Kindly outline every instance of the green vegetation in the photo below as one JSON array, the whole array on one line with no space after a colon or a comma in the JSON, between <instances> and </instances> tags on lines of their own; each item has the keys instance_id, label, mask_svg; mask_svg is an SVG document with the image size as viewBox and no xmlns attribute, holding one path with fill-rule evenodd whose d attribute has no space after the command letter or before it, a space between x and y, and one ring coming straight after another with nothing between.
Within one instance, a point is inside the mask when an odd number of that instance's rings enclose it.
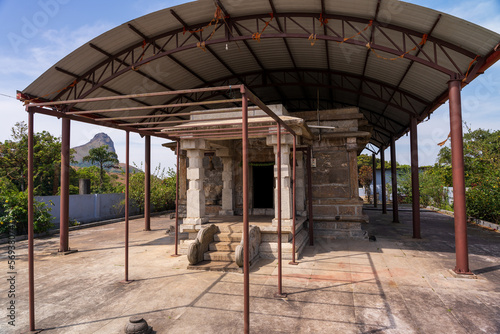
<instances>
[{"instance_id":1,"label":"green vegetation","mask_svg":"<svg viewBox=\"0 0 500 334\"><path fill-rule=\"evenodd\" d=\"M70 171L70 194L79 194L79 179L90 179L90 192L94 194L101 193L120 193L124 192L125 187L123 183L118 182L119 176L115 173L107 173L101 174L100 168L96 166L89 166L91 167L75 168Z\"/></svg>"},{"instance_id":2,"label":"green vegetation","mask_svg":"<svg viewBox=\"0 0 500 334\"><path fill-rule=\"evenodd\" d=\"M0 177L0 234L8 234L12 224L14 224L17 235L27 234L28 230L28 195L27 191L19 191L14 184L4 177ZM44 203L35 202L34 221L34 233L40 233L48 231L53 226L52 222L51 209Z\"/></svg>"},{"instance_id":3,"label":"green vegetation","mask_svg":"<svg viewBox=\"0 0 500 334\"><path fill-rule=\"evenodd\" d=\"M358 170L363 166L373 167L373 160L371 155L363 154L362 154L357 157L358 169ZM376 158L376 169L380 169L381 167L381 160L378 158ZM389 170L391 167L391 162L386 160L385 165L386 170ZM396 162L396 167L398 168L402 166L403 166Z\"/></svg>"},{"instance_id":4,"label":"green vegetation","mask_svg":"<svg viewBox=\"0 0 500 334\"><path fill-rule=\"evenodd\" d=\"M464 135L464 164L467 212L468 216L500 224L500 130L495 131L479 129L473 131L469 129ZM453 208L448 205L448 199L443 187L452 187L451 151L449 147L445 147L440 150L437 162L434 166L425 168L420 173L420 204L425 205L430 205L449 210ZM411 173L409 169L405 169L398 177L398 191L402 196L402 201L411 203Z\"/></svg>"},{"instance_id":5,"label":"green vegetation","mask_svg":"<svg viewBox=\"0 0 500 334\"><path fill-rule=\"evenodd\" d=\"M364 189L365 189L365 193L367 197L368 202L372 201L371 200L371 190L370 186L372 182L373 178L373 170L371 166L361 166L359 169L358 174L358 178L359 182Z\"/></svg>"},{"instance_id":6,"label":"green vegetation","mask_svg":"<svg viewBox=\"0 0 500 334\"><path fill-rule=\"evenodd\" d=\"M0 234L8 233L13 223L18 235L26 234L28 227L28 195L27 191L28 177L27 159L28 151L28 138L27 127L24 122L18 122L12 129L11 139L0 143ZM48 132L34 133L34 196L47 196L59 194L60 184L61 142L59 138L53 136ZM90 150L88 155L82 159L91 163L95 166L70 169L70 194L78 194L78 185L79 179L90 179L92 193L123 193L125 188L124 183L119 181L120 173L107 173L106 168L117 168L118 161L116 153L108 151L107 144ZM151 201L154 212L175 208L175 174L174 169L162 170L158 166L151 177ZM35 201L34 222L34 233L42 233L53 227L51 213L51 207ZM131 199L144 210L144 172L135 172L131 175L130 184L130 191Z\"/></svg>"},{"instance_id":7,"label":"green vegetation","mask_svg":"<svg viewBox=\"0 0 500 334\"><path fill-rule=\"evenodd\" d=\"M90 149L88 155L83 158L83 162L89 162L93 165L97 165L99 168L99 192L101 193L103 192L104 180L106 172L105 171L106 168L117 168L117 164L119 163L118 158L116 153L109 151L107 145L102 145L102 146Z\"/></svg>"},{"instance_id":8,"label":"green vegetation","mask_svg":"<svg viewBox=\"0 0 500 334\"><path fill-rule=\"evenodd\" d=\"M60 152L61 144L59 139L44 131L39 133L34 133L34 191L35 195L51 195L57 193L59 182L61 154ZM8 180L19 191L23 191L27 189L27 178L28 170L27 166L28 146L28 140L27 125L23 122L18 122L12 129L11 140L7 140L0 144L0 176Z\"/></svg>"},{"instance_id":9,"label":"green vegetation","mask_svg":"<svg viewBox=\"0 0 500 334\"><path fill-rule=\"evenodd\" d=\"M158 166L151 175L151 194L150 199L153 212L174 209L175 205L176 175L175 172L172 168L168 168L168 170L162 169ZM130 179L130 199L139 207L142 213L144 210L144 187L145 173L141 171L131 174Z\"/></svg>"}]
</instances>

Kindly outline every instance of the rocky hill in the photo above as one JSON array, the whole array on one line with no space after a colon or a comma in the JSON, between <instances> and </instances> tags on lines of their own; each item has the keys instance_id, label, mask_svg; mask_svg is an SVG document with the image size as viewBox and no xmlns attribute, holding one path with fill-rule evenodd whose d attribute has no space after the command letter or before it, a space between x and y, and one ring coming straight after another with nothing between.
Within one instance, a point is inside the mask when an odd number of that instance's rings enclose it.
<instances>
[{"instance_id":1,"label":"rocky hill","mask_svg":"<svg viewBox=\"0 0 500 334\"><path fill-rule=\"evenodd\" d=\"M77 162L71 164L74 166L83 167L87 167L91 165L89 162L83 162L83 158L89 154L90 149L99 147L104 145L108 145L108 151L116 153L113 140L106 134L104 133L99 133L94 136L94 138L87 143L83 145L72 148L75 152L73 159Z\"/></svg>"},{"instance_id":2,"label":"rocky hill","mask_svg":"<svg viewBox=\"0 0 500 334\"><path fill-rule=\"evenodd\" d=\"M112 139L105 133L99 133L94 136L94 138L87 143L83 145L72 148L75 152L73 156L74 163L70 163L74 167L87 167L91 166L91 162L83 162L83 158L89 154L90 149L100 147L104 145L108 145L108 151L116 153L114 143ZM125 169L126 163L119 163L119 168L111 168L106 170L109 172L118 173L122 173ZM128 166L131 173L140 172L141 170L132 166Z\"/></svg>"}]
</instances>

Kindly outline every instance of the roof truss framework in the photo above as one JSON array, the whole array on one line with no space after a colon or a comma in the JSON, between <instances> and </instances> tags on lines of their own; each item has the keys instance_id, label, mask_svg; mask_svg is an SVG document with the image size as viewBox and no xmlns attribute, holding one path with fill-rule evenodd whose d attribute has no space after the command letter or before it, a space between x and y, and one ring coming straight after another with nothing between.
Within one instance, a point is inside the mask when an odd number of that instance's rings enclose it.
<instances>
[{"instance_id":1,"label":"roof truss framework","mask_svg":"<svg viewBox=\"0 0 500 334\"><path fill-rule=\"evenodd\" d=\"M269 125L249 126L251 136L263 136L276 133L276 128L270 126L278 123L287 132L295 136L294 130L264 104L261 100L245 87L241 85L230 86L203 88L179 91L169 91L130 95L102 97L50 102L31 103L26 106L27 110L36 113L87 123L125 130L143 135L147 135L176 141L187 136L217 139L225 136L229 133L234 137L241 138L241 117L223 117L225 112L237 110L241 110L243 96L240 96L240 90L244 91L246 99L269 116L268 120L258 121ZM161 96L192 94L202 100L193 102L177 103L181 105L198 106L208 102L203 101L204 94L217 92L222 95L229 90L233 90L238 93L237 97L225 100L210 101L210 103L225 105L237 102L241 106L231 109L198 111L194 113L177 114L180 116L189 116L195 114L222 114L220 118L211 118L205 121L197 121L189 119L171 121L169 126L160 126L153 128L144 128L144 123L131 124L128 120L144 120L155 119L156 115L143 115L124 117L105 117L108 113L130 110L138 110L148 108L159 108L164 106L150 105L139 107L127 107L112 109L96 109L84 111L68 111L67 105L74 105L80 103L89 104L106 101L145 99ZM227 123L228 128L218 129L198 130L202 128L218 127L218 121L226 121L235 119L235 123ZM181 129L174 127L181 123L194 123L183 125ZM247 118L263 118L263 116L250 116ZM194 101L190 96L189 100ZM162 130L169 130L168 133Z\"/></svg>"},{"instance_id":2,"label":"roof truss framework","mask_svg":"<svg viewBox=\"0 0 500 334\"><path fill-rule=\"evenodd\" d=\"M417 71L422 67L441 74L441 78L463 78L466 85L486 67L498 59L498 51L481 56L456 44L433 36L434 30L441 20L441 14L437 17L430 30L423 32L379 21L378 15L383 1L375 2L373 19L327 13L322 0L321 12L313 13L288 12L277 9L273 0L268 0L272 17L267 10L261 14L233 16L226 10L222 1L215 1L224 14L224 24L217 25L211 34L195 31L207 26L208 22L190 24L182 19L174 10L170 10L171 18L179 22L181 27L149 36L131 23L127 26L138 38L135 43L115 52L106 52L106 46L89 43L92 49L105 57L82 75L60 67L54 69L68 76L69 85L48 96L26 92L26 99L53 100L83 99L103 90L118 95L129 93L115 88L113 84L117 79L134 73L162 89L172 90L180 89L152 71L148 71L148 64L167 58L198 82L197 88L223 85L244 84L257 93L267 103L278 99L292 111L297 95L288 89L294 87L301 92L303 102L309 110L327 103L319 102L321 97L328 96L330 106L337 103L357 106L364 111L370 123L398 135L406 131L411 116L422 120L447 99L447 91L444 87L437 98L415 94L409 91L406 83L410 73ZM292 68L269 68L253 45L254 33L260 30L262 41L279 39L284 42L285 50L291 62ZM230 76L216 79L192 68L189 63L181 59L185 52L198 49L206 50ZM308 39L313 43L324 40L325 67L300 67L295 55L297 51L293 41ZM332 70L332 61L336 55L331 53L338 45L365 51L360 72ZM243 73L228 63L219 50L219 44L235 43L251 57L257 66L255 71ZM392 58L406 66L398 81L393 83L370 76L370 66L375 58ZM221 93L196 96L189 94L172 96L161 104L179 104L196 101L209 101ZM186 106L150 109L148 115L159 115L151 121L163 121L165 117L192 107ZM135 104L149 106L145 101L136 98ZM69 109L79 110L86 108L70 104ZM218 107L213 105L199 105L204 109ZM355 100L346 101L345 96L355 96ZM388 142L380 137L386 147ZM262 30L266 23L267 31ZM225 92L226 99L231 97Z\"/></svg>"}]
</instances>

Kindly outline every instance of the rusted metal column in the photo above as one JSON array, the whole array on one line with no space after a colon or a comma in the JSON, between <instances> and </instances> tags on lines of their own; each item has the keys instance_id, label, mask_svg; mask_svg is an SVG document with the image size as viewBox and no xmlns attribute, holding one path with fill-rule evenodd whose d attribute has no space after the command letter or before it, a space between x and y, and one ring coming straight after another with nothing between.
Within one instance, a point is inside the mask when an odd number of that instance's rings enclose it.
<instances>
[{"instance_id":1,"label":"rusted metal column","mask_svg":"<svg viewBox=\"0 0 500 334\"><path fill-rule=\"evenodd\" d=\"M391 169L392 191L393 214L393 223L399 223L398 201L397 182L397 178L396 157L395 138L393 135L391 138L391 146L390 150L391 154Z\"/></svg>"},{"instance_id":2,"label":"rusted metal column","mask_svg":"<svg viewBox=\"0 0 500 334\"><path fill-rule=\"evenodd\" d=\"M382 189L381 187L382 197L382 212L383 214L387 214L387 206L386 185L386 177L385 172L386 174L385 163L385 147L382 146L380 150L381 164L381 183Z\"/></svg>"},{"instance_id":3,"label":"rusted metal column","mask_svg":"<svg viewBox=\"0 0 500 334\"><path fill-rule=\"evenodd\" d=\"M125 199L125 276L124 283L129 282L128 277L128 272L129 248L128 250L129 244L129 162L129 157L130 159L129 153L130 135L129 131L126 131L126 176Z\"/></svg>"},{"instance_id":4,"label":"rusted metal column","mask_svg":"<svg viewBox=\"0 0 500 334\"><path fill-rule=\"evenodd\" d=\"M178 251L178 236L179 220L178 222L179 216L179 178L180 150L180 141L177 141L176 154L176 160L177 158L176 167L176 190L175 211L175 251L174 256L179 256Z\"/></svg>"},{"instance_id":5,"label":"rusted metal column","mask_svg":"<svg viewBox=\"0 0 500 334\"><path fill-rule=\"evenodd\" d=\"M377 208L377 184L376 179L377 181L376 174L376 156L374 152L372 155L372 159L373 183L373 189L374 203L374 207Z\"/></svg>"},{"instance_id":6,"label":"rusted metal column","mask_svg":"<svg viewBox=\"0 0 500 334\"><path fill-rule=\"evenodd\" d=\"M420 221L420 205L419 201L420 197L419 186L418 154L418 144L417 123L417 119L414 117L412 117L410 123L410 134L411 156L411 170L412 174L411 178L412 184L412 206L413 234L413 238L419 239L421 238Z\"/></svg>"},{"instance_id":7,"label":"rusted metal column","mask_svg":"<svg viewBox=\"0 0 500 334\"><path fill-rule=\"evenodd\" d=\"M243 187L243 225L244 261L243 267L244 273L244 333L248 334L250 330L250 313L249 290L249 232L249 189L248 178L249 174L248 147L248 102L245 88L243 85L240 89L242 96L242 141Z\"/></svg>"},{"instance_id":8,"label":"rusted metal column","mask_svg":"<svg viewBox=\"0 0 500 334\"><path fill-rule=\"evenodd\" d=\"M449 80L449 99L450 117L451 139L452 168L453 182L455 236L456 250L456 266L454 271L459 274L473 274L469 269L468 253L466 204L465 193L464 167L463 146L462 118L461 111L461 80Z\"/></svg>"},{"instance_id":9,"label":"rusted metal column","mask_svg":"<svg viewBox=\"0 0 500 334\"><path fill-rule=\"evenodd\" d=\"M275 296L279 298L283 297L284 295L282 291L282 250L281 239L282 235L281 230L281 194L282 189L281 188L281 141L281 126L278 122L277 127L277 206L276 204L277 211L277 215L278 223L277 221L278 243L278 292Z\"/></svg>"},{"instance_id":10,"label":"rusted metal column","mask_svg":"<svg viewBox=\"0 0 500 334\"><path fill-rule=\"evenodd\" d=\"M60 178L61 182L60 193L60 243L59 252L69 252L69 180L70 158L70 119L64 118L62 120L61 156L61 174Z\"/></svg>"},{"instance_id":11,"label":"rusted metal column","mask_svg":"<svg viewBox=\"0 0 500 334\"><path fill-rule=\"evenodd\" d=\"M145 226L144 231L151 231L150 224L150 185L151 167L150 163L151 163L151 136L145 136L145 178L144 197L144 212Z\"/></svg>"},{"instance_id":12,"label":"rusted metal column","mask_svg":"<svg viewBox=\"0 0 500 334\"><path fill-rule=\"evenodd\" d=\"M306 166L307 170L308 188L308 210L309 232L309 242L312 247L314 244L314 232L313 213L313 209L312 180L312 168L311 164L312 154L312 148L308 146L307 151L307 157Z\"/></svg>"},{"instance_id":13,"label":"rusted metal column","mask_svg":"<svg viewBox=\"0 0 500 334\"><path fill-rule=\"evenodd\" d=\"M294 136L293 143L293 157L292 161L293 165L292 170L292 180L293 184L292 193L292 199L293 203L292 205L293 209L293 213L292 232L293 233L292 240L292 261L288 264L294 265L298 265L298 264L295 257L296 247L295 243L296 241L296 226L295 228L296 220L296 136Z\"/></svg>"},{"instance_id":14,"label":"rusted metal column","mask_svg":"<svg viewBox=\"0 0 500 334\"><path fill-rule=\"evenodd\" d=\"M29 115L28 122L28 241L29 283L29 325L30 331L35 331L35 309L34 305L35 301L34 292L34 240L33 242L34 234L34 182L33 178L34 160L34 113L28 110Z\"/></svg>"}]
</instances>

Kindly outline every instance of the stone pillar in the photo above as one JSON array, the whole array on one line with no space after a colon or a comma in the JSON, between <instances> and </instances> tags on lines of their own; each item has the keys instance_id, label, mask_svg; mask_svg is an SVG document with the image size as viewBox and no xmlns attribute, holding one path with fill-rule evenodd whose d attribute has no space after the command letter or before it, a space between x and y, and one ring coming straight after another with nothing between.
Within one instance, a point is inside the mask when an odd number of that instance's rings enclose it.
<instances>
[{"instance_id":1,"label":"stone pillar","mask_svg":"<svg viewBox=\"0 0 500 334\"><path fill-rule=\"evenodd\" d=\"M205 216L205 197L203 183L204 185L205 172L203 166L204 151L206 148L206 143L204 140L194 139L190 139L181 141L181 149L186 150L189 161L189 166L187 169L187 178L189 182L187 193L187 208L186 217L183 221L183 225L201 225L209 220Z\"/></svg>"},{"instance_id":2,"label":"stone pillar","mask_svg":"<svg viewBox=\"0 0 500 334\"><path fill-rule=\"evenodd\" d=\"M349 160L350 187L350 195L351 199L358 199L359 197L358 169L357 164L357 138L353 137L351 138L347 138L347 143L346 147L348 152Z\"/></svg>"},{"instance_id":3,"label":"stone pillar","mask_svg":"<svg viewBox=\"0 0 500 334\"><path fill-rule=\"evenodd\" d=\"M187 187L187 155L186 151L182 150L181 150L180 154L179 171L179 200L181 204L182 205L186 205Z\"/></svg>"},{"instance_id":4,"label":"stone pillar","mask_svg":"<svg viewBox=\"0 0 500 334\"><path fill-rule=\"evenodd\" d=\"M223 184L222 195L222 208L219 212L219 215L224 216L230 216L234 215L233 196L233 158L231 152L227 147L223 149L216 149L216 155L221 158L223 165L222 180Z\"/></svg>"},{"instance_id":5,"label":"stone pillar","mask_svg":"<svg viewBox=\"0 0 500 334\"><path fill-rule=\"evenodd\" d=\"M281 207L281 214L282 226L292 226L293 222L293 213L292 190L291 183L292 171L290 163L290 158L291 146L293 143L293 136L288 134L282 134L281 137ZM276 209L277 207L277 170L278 166L276 166L274 170L275 184L275 192L274 196L275 200L275 217L272 222L273 226L277 225L278 221L277 220L278 213ZM274 150L275 160L277 162L277 135L267 136L266 141L267 145L272 145Z\"/></svg>"},{"instance_id":6,"label":"stone pillar","mask_svg":"<svg viewBox=\"0 0 500 334\"><path fill-rule=\"evenodd\" d=\"M296 159L297 163L296 170L296 209L299 215L304 216L306 215L305 208L305 193L306 189L305 178L304 155L305 156L304 152L300 151L296 151Z\"/></svg>"}]
</instances>

